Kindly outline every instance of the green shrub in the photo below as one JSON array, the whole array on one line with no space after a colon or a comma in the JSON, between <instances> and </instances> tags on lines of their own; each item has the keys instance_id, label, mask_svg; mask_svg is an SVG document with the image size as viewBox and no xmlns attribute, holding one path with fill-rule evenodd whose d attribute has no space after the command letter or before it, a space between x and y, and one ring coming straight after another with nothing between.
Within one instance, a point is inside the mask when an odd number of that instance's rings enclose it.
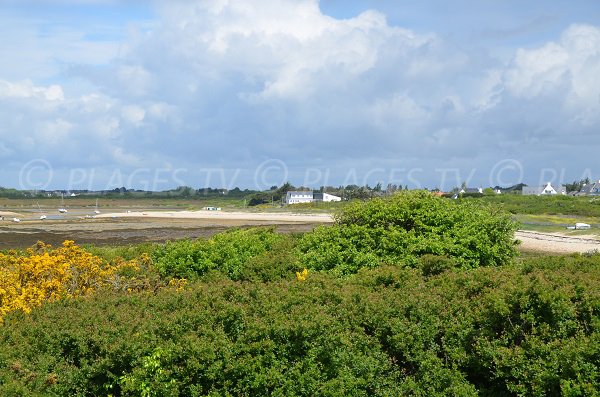
<instances>
[{"instance_id":1,"label":"green shrub","mask_svg":"<svg viewBox=\"0 0 600 397\"><path fill-rule=\"evenodd\" d=\"M543 258L527 259L524 264L444 272L424 278L418 269L385 266L359 270L355 277L343 278L311 271L305 281L279 280L270 283L236 282L226 279L191 282L185 291L160 290L155 293L120 294L106 293L85 299L56 302L35 309L29 316L19 312L8 313L0 332L0 396L141 396L206 396L210 395L261 396L267 395L288 396L476 396L592 396L600 394L600 257L569 256L546 263Z\"/></svg>"},{"instance_id":2,"label":"green shrub","mask_svg":"<svg viewBox=\"0 0 600 397\"><path fill-rule=\"evenodd\" d=\"M355 273L360 268L371 268L383 263L416 266L423 255L446 256L452 258L457 267L470 268L481 266L494 266L509 263L517 254L514 238L515 224L507 214L479 202L450 200L437 197L425 191L401 192L387 199L375 199L362 203L356 203L346 206L336 217L336 225L328 227L322 226L305 235L299 242L300 260L306 267L322 270L334 269L341 274Z\"/></svg>"},{"instance_id":3,"label":"green shrub","mask_svg":"<svg viewBox=\"0 0 600 397\"><path fill-rule=\"evenodd\" d=\"M275 233L273 228L253 228L251 229L237 229L218 234L207 240L202 239L193 241L188 240L169 242L155 249L152 253L152 258L155 266L163 277L170 277L194 279L206 273L210 270L217 270L227 275L234 280L238 280L244 278L248 271L245 267L248 260L266 253L285 237Z\"/></svg>"},{"instance_id":4,"label":"green shrub","mask_svg":"<svg viewBox=\"0 0 600 397\"><path fill-rule=\"evenodd\" d=\"M128 260L138 259L144 254L150 254L159 245L156 243L141 243L137 244L133 244L118 246L99 246L88 244L81 245L84 249L92 254L100 257L108 262L113 262L121 259Z\"/></svg>"},{"instance_id":5,"label":"green shrub","mask_svg":"<svg viewBox=\"0 0 600 397\"><path fill-rule=\"evenodd\" d=\"M447 270L451 269L455 267L455 263L453 259L446 256L443 256L427 254L419 258L419 266L421 269L424 276L428 276L437 275L442 273Z\"/></svg>"},{"instance_id":6,"label":"green shrub","mask_svg":"<svg viewBox=\"0 0 600 397\"><path fill-rule=\"evenodd\" d=\"M298 256L295 248L297 243L297 237L290 235L279 235L277 240L273 242L269 249L258 255L250 257L245 261L238 274L238 279L242 281L270 282L278 280L293 277L296 271L301 271L302 267L298 263Z\"/></svg>"}]
</instances>

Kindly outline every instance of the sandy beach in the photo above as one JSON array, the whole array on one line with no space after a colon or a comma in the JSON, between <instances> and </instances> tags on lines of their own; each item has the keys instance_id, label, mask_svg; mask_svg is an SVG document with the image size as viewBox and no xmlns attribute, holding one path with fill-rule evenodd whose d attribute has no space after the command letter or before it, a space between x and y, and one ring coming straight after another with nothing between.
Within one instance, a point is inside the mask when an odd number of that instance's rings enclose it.
<instances>
[{"instance_id":1,"label":"sandy beach","mask_svg":"<svg viewBox=\"0 0 600 397\"><path fill-rule=\"evenodd\" d=\"M145 242L160 242L179 239L208 237L232 228L265 226L273 227L280 233L301 233L310 231L316 226L334 222L330 214L322 214L259 212L197 211L173 210L158 211L153 209L135 210L116 209L95 215L88 209L71 209L65 215L49 212L47 220L40 220L38 213L29 211L22 216L15 212L4 211L4 221L0 221L0 249L29 247L39 241L59 246L65 239L74 240L78 243L87 243L99 245L114 245L133 244ZM13 216L22 220L18 223L12 222Z\"/></svg>"},{"instance_id":2,"label":"sandy beach","mask_svg":"<svg viewBox=\"0 0 600 397\"><path fill-rule=\"evenodd\" d=\"M22 216L23 215L15 212L5 211L0 211L0 217L8 218L17 217L17 218Z\"/></svg>"},{"instance_id":3,"label":"sandy beach","mask_svg":"<svg viewBox=\"0 0 600 397\"><path fill-rule=\"evenodd\" d=\"M140 211L118 212L102 214L96 215L96 218L160 218L187 219L224 220L272 221L277 222L325 223L329 223L333 222L333 217L329 214L272 213L233 212L213 211L206 211Z\"/></svg>"},{"instance_id":4,"label":"sandy beach","mask_svg":"<svg viewBox=\"0 0 600 397\"><path fill-rule=\"evenodd\" d=\"M584 253L594 251L600 251L600 240L595 236L566 236L558 234L553 234L520 230L516 232L515 237L521 241L520 249L524 251L532 251L554 253L560 254L571 253Z\"/></svg>"}]
</instances>

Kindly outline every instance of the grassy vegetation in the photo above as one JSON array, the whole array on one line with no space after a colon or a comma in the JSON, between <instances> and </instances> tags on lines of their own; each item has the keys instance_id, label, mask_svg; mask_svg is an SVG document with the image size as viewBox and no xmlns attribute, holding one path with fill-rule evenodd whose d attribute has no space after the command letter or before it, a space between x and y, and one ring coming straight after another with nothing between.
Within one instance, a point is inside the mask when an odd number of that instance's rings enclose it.
<instances>
[{"instance_id":1,"label":"grassy vegetation","mask_svg":"<svg viewBox=\"0 0 600 397\"><path fill-rule=\"evenodd\" d=\"M278 235L268 228L235 230L202 240L114 247L70 248L90 264L85 269L103 268L93 291L73 297L49 299L27 314L22 310L8 310L0 327L0 396L530 396L592 396L600 394L600 255L541 256L537 254L517 257L513 242L514 224L509 215L483 200L446 200L415 191L383 200L345 204L334 226L300 236ZM64 266L61 250L8 253L0 257L0 276L21 274L24 281L33 273L52 291L53 286L69 287L70 274L85 280L75 263ZM48 272L37 272L35 264L42 260L64 270L58 285Z\"/></svg>"},{"instance_id":2,"label":"grassy vegetation","mask_svg":"<svg viewBox=\"0 0 600 397\"><path fill-rule=\"evenodd\" d=\"M144 254L152 255L152 254L160 245L156 243L142 243L136 244L114 246L100 246L89 244L83 245L83 248L88 252L103 259L105 261L110 263L116 260L125 260L127 261L139 258Z\"/></svg>"},{"instance_id":3,"label":"grassy vegetation","mask_svg":"<svg viewBox=\"0 0 600 397\"><path fill-rule=\"evenodd\" d=\"M597 228L600 227L600 218L584 216L558 215L539 215L517 214L512 217L520 224L522 229L534 231L553 233L559 233L571 236L597 234L598 232ZM592 229L584 230L570 230L566 228L569 226L574 226L578 221L592 225Z\"/></svg>"},{"instance_id":4,"label":"grassy vegetation","mask_svg":"<svg viewBox=\"0 0 600 397\"><path fill-rule=\"evenodd\" d=\"M206 198L199 196L195 198L163 198L147 197L125 198L100 198L98 204L100 210L117 208L124 209L134 209L138 208L147 209L174 209L185 210L201 209L206 206L213 206L238 209L244 207L244 200L239 198L231 197ZM36 199L28 198L0 198L0 208L5 209L38 210L38 203L42 209L55 209L61 206L61 199L54 197ZM69 197L64 199L64 205L68 208L95 208L96 199L92 197Z\"/></svg>"},{"instance_id":5,"label":"grassy vegetation","mask_svg":"<svg viewBox=\"0 0 600 397\"><path fill-rule=\"evenodd\" d=\"M513 219L519 223L522 229L542 232L557 233L576 236L581 235L597 234L598 227L600 227L600 197L552 196L523 196L519 194L505 194L503 195L489 195L463 198L462 201L481 201L513 214ZM579 222L587 223L593 226L591 230L567 230L566 226L573 226Z\"/></svg>"},{"instance_id":6,"label":"grassy vegetation","mask_svg":"<svg viewBox=\"0 0 600 397\"><path fill-rule=\"evenodd\" d=\"M513 214L548 215L566 215L587 217L600 218L600 197L564 196L560 195L556 196L525 196L514 194L505 194L503 195L496 195L484 196L480 198L469 198L469 200L480 200L501 208Z\"/></svg>"}]
</instances>

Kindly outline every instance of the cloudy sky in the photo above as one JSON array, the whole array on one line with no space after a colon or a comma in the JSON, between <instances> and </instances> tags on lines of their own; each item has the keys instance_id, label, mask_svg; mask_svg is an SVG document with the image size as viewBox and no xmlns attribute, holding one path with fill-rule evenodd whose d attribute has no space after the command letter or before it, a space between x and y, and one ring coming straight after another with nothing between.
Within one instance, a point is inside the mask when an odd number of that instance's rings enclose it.
<instances>
[{"instance_id":1,"label":"cloudy sky","mask_svg":"<svg viewBox=\"0 0 600 397\"><path fill-rule=\"evenodd\" d=\"M133 1L103 0L0 0L0 177L0 186L28 189L108 189L122 186L156 190L178 186L267 188L288 181L309 186L390 183L419 187L451 189L465 181L472 186L509 185L522 182L532 185L600 176L600 1L516 0L453 1L439 0L209 0Z\"/></svg>"}]
</instances>

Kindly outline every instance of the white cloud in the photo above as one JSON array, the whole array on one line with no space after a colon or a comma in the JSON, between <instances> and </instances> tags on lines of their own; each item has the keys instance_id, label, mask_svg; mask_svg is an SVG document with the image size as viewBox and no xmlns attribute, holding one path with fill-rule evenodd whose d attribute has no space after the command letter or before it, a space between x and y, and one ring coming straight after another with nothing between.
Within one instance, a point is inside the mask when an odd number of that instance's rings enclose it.
<instances>
[{"instance_id":1,"label":"white cloud","mask_svg":"<svg viewBox=\"0 0 600 397\"><path fill-rule=\"evenodd\" d=\"M57 85L51 85L47 87L41 87L35 86L32 82L28 80L20 82L15 82L15 83L3 80L0 80L0 97L11 98L32 98L43 99L51 101L57 101L64 100L64 94L61 86Z\"/></svg>"},{"instance_id":2,"label":"white cloud","mask_svg":"<svg viewBox=\"0 0 600 397\"><path fill-rule=\"evenodd\" d=\"M165 19L161 29L156 30L146 44L146 51L156 52L156 45L162 46L160 53L174 64L189 65L190 80L219 81L229 75L241 78L242 85L237 87L241 98L306 99L325 88L336 89L375 67L384 46L393 45L399 52L406 53L430 42L430 35L420 36L407 30L389 26L384 15L374 11L367 11L354 18L339 20L323 15L320 11L316 1L269 0L249 3L242 1L212 2L181 2L164 6ZM204 85L202 81L189 85L194 93Z\"/></svg>"},{"instance_id":3,"label":"white cloud","mask_svg":"<svg viewBox=\"0 0 600 397\"><path fill-rule=\"evenodd\" d=\"M600 84L600 29L592 26L580 25L573 25L563 33L559 42L550 42L540 48L528 50L518 49L513 66L507 72L507 86L515 96L533 97L544 94L544 88L549 89L561 87L565 80L576 95L587 102L599 93Z\"/></svg>"},{"instance_id":4,"label":"white cloud","mask_svg":"<svg viewBox=\"0 0 600 397\"><path fill-rule=\"evenodd\" d=\"M70 84L40 84L18 79L0 80L0 117L7 122L0 129L3 145L0 155L12 159L42 154L28 145L42 131L48 140L80 154L70 160L57 155L55 161L123 167L134 167L168 163L191 168L223 166L252 168L267 158L281 158L298 167L309 167L312 160L320 164L430 164L481 164L487 157L528 158L533 151L558 159L566 148L580 147L571 137L575 134L587 137L586 145L594 144L600 123L600 28L588 25L572 25L551 41L527 48L513 49L509 61L492 57L489 52L432 32L418 32L391 25L382 13L369 10L349 19L336 19L321 13L317 0L207 1L160 2L160 21L151 32L136 35L120 45L121 51L108 65L85 64L68 69L68 77L89 79L92 89L85 93L69 91ZM67 59L80 59L86 51L82 52Z\"/></svg>"},{"instance_id":5,"label":"white cloud","mask_svg":"<svg viewBox=\"0 0 600 397\"><path fill-rule=\"evenodd\" d=\"M67 140L71 139L70 134L74 128L73 124L61 118L58 118L54 120L41 121L36 127L35 132L35 144L44 147L59 146Z\"/></svg>"},{"instance_id":6,"label":"white cloud","mask_svg":"<svg viewBox=\"0 0 600 397\"><path fill-rule=\"evenodd\" d=\"M569 56L568 52L561 46L555 43L550 43L539 49L529 50L519 49L514 60L515 66L507 72L507 87L512 95L528 98L535 97L556 87L564 78L568 78Z\"/></svg>"},{"instance_id":7,"label":"white cloud","mask_svg":"<svg viewBox=\"0 0 600 397\"><path fill-rule=\"evenodd\" d=\"M134 105L127 105L122 108L122 115L123 119L137 127L141 126L146 114L146 112L142 107Z\"/></svg>"},{"instance_id":8,"label":"white cloud","mask_svg":"<svg viewBox=\"0 0 600 397\"><path fill-rule=\"evenodd\" d=\"M506 73L506 86L510 93L516 97L529 99L540 98L554 99L561 108L563 116L567 119L589 125L600 121L600 28L586 25L573 25L563 32L559 41L548 43L539 48L518 50L513 63Z\"/></svg>"}]
</instances>

